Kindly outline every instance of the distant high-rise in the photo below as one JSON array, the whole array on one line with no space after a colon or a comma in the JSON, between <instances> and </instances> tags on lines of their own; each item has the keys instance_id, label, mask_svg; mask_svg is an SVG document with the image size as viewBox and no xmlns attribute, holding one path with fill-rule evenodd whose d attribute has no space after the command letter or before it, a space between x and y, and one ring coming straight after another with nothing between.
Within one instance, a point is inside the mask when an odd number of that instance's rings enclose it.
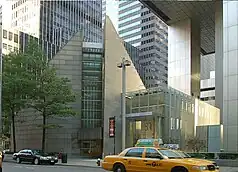
<instances>
[{"instance_id":1,"label":"distant high-rise","mask_svg":"<svg viewBox=\"0 0 238 172\"><path fill-rule=\"evenodd\" d=\"M34 0L30 1L26 0L20 0L16 1L8 1L2 7L8 9L9 20L3 20L3 28L9 28L18 30L29 34L49 42L54 43L58 45L64 45L78 30L83 30L84 37L84 41L91 42L95 42L99 43L103 41L102 30L102 0L91 1L91 0L66 1Z\"/></svg>"},{"instance_id":2,"label":"distant high-rise","mask_svg":"<svg viewBox=\"0 0 238 172\"><path fill-rule=\"evenodd\" d=\"M151 87L155 87L161 85L167 85L168 67L168 36L167 25L163 23L160 19L147 8L140 3L139 1L135 0L120 0L119 5L119 34L122 39L126 42L138 48L140 51L138 58L139 58L139 64L144 71L142 76L141 72L140 75L142 79L147 88Z\"/></svg>"},{"instance_id":3,"label":"distant high-rise","mask_svg":"<svg viewBox=\"0 0 238 172\"><path fill-rule=\"evenodd\" d=\"M106 16L106 0L102 0L102 24L104 27L104 24Z\"/></svg>"},{"instance_id":4,"label":"distant high-rise","mask_svg":"<svg viewBox=\"0 0 238 172\"><path fill-rule=\"evenodd\" d=\"M2 6L0 4L0 23L2 26Z\"/></svg>"}]
</instances>

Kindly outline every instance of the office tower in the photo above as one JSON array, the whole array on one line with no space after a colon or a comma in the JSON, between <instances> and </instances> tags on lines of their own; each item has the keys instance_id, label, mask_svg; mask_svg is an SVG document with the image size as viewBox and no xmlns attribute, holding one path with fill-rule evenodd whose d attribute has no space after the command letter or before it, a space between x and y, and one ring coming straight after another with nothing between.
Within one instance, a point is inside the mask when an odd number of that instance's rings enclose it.
<instances>
[{"instance_id":1,"label":"office tower","mask_svg":"<svg viewBox=\"0 0 238 172\"><path fill-rule=\"evenodd\" d=\"M129 43L124 41L124 46L128 54L131 58L132 63L134 64L135 68L139 74L141 79L143 82L144 83L146 82L142 79L146 78L144 77L145 75L145 67L142 67L139 62L139 58L138 58L140 53L139 49L136 47L135 47Z\"/></svg>"},{"instance_id":2,"label":"office tower","mask_svg":"<svg viewBox=\"0 0 238 172\"><path fill-rule=\"evenodd\" d=\"M139 64L144 70L143 77L140 73L140 75L147 88L148 87L155 87L161 85L167 85L167 80L168 66L167 68L168 60L168 42L167 25L162 22L154 13L144 6L138 1L134 0L133 1L125 0L121 0L119 3L119 35L125 42L129 43L133 46L137 47L140 51L139 56Z\"/></svg>"},{"instance_id":3,"label":"office tower","mask_svg":"<svg viewBox=\"0 0 238 172\"><path fill-rule=\"evenodd\" d=\"M3 27L10 27L17 30L24 32L39 38L46 41L56 44L60 46L64 45L78 30L83 30L84 41L89 42L102 42L102 0L93 1L89 0L71 1L52 1L42 0L44 1L36 0L29 1L25 0L19 0L17 1L10 1L6 3L3 7L8 8L11 19L5 21L4 19ZM10 3L10 10L9 8Z\"/></svg>"},{"instance_id":4,"label":"office tower","mask_svg":"<svg viewBox=\"0 0 238 172\"><path fill-rule=\"evenodd\" d=\"M201 79L200 84L200 99L214 106L215 106L215 53L211 53L213 54L203 55L201 55L201 71L200 75Z\"/></svg>"},{"instance_id":5,"label":"office tower","mask_svg":"<svg viewBox=\"0 0 238 172\"><path fill-rule=\"evenodd\" d=\"M106 0L102 0L102 26L104 26L104 24L106 16Z\"/></svg>"},{"instance_id":6,"label":"office tower","mask_svg":"<svg viewBox=\"0 0 238 172\"><path fill-rule=\"evenodd\" d=\"M2 26L2 6L0 4L0 22Z\"/></svg>"}]
</instances>

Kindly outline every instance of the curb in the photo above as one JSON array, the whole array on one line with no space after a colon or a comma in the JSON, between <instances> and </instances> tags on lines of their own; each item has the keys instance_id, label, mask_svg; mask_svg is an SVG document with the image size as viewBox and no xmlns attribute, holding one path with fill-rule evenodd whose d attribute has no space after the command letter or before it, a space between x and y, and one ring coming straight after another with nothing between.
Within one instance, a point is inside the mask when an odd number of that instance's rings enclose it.
<instances>
[{"instance_id":1,"label":"curb","mask_svg":"<svg viewBox=\"0 0 238 172\"><path fill-rule=\"evenodd\" d=\"M101 166L95 166L97 165L93 166L91 166L87 165L89 166L85 165L78 165L74 164L76 165L72 164L55 164L55 166L61 166L68 167L66 166L74 167L78 167L91 168L101 168Z\"/></svg>"}]
</instances>

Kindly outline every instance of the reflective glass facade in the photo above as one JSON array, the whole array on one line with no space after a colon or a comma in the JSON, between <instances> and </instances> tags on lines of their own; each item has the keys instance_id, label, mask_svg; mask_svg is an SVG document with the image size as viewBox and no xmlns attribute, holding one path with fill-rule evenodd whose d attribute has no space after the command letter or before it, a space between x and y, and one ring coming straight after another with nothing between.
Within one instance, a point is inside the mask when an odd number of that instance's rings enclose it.
<instances>
[{"instance_id":1,"label":"reflective glass facade","mask_svg":"<svg viewBox=\"0 0 238 172\"><path fill-rule=\"evenodd\" d=\"M85 136L79 139L80 154L83 156L96 156L101 155L102 149L103 138L102 134L103 124L103 64L104 60L103 55L103 49L93 48L89 48L85 47L83 48L82 69L82 89L81 93L82 97L81 104L82 102L81 117L81 127L84 132L81 133ZM88 129L95 130L92 137L86 135Z\"/></svg>"},{"instance_id":2,"label":"reflective glass facade","mask_svg":"<svg viewBox=\"0 0 238 172\"><path fill-rule=\"evenodd\" d=\"M57 52L59 51L60 47L47 41L39 39L30 35L26 33L20 32L22 31L17 31L13 32L13 30L8 31L10 30L3 29L3 35L4 35L2 39L3 45L3 54L7 54L11 52L24 51L26 47L30 40L34 40L34 41L38 42L38 43L47 57L48 59L52 59Z\"/></svg>"},{"instance_id":3,"label":"reflective glass facade","mask_svg":"<svg viewBox=\"0 0 238 172\"><path fill-rule=\"evenodd\" d=\"M50 42L56 41L58 45L59 44L63 44L67 42L77 31L82 30L84 37L84 41L89 42L102 42L102 0L96 1L87 0L85 1L79 1L41 1L40 18L40 33L41 37L45 40L50 40Z\"/></svg>"},{"instance_id":4,"label":"reflective glass facade","mask_svg":"<svg viewBox=\"0 0 238 172\"><path fill-rule=\"evenodd\" d=\"M84 37L84 41L91 42L95 42L99 43L103 41L102 34L102 0L93 1L89 0L69 1L53 1L45 0L41 1L37 0L32 1L22 0L17 0L19 1L6 2L9 6L5 5L4 8L9 11L9 14L11 18L9 21L4 21L4 25L6 26L10 25L12 29L13 28L26 33L55 44L61 46L65 44L74 34L82 29Z\"/></svg>"},{"instance_id":5,"label":"reflective glass facade","mask_svg":"<svg viewBox=\"0 0 238 172\"><path fill-rule=\"evenodd\" d=\"M128 130L127 134L128 142L128 146L132 146L138 138L162 138L165 143L169 143L174 142L179 143L182 147L185 146L185 139L190 135L194 135L194 117L195 99L187 95L177 91L171 88L170 89L162 88L155 88L157 89L142 90L139 92L128 93L127 106L127 114L142 113L142 116L137 117L127 117L128 126ZM150 112L153 114L149 116L143 116L144 112Z\"/></svg>"},{"instance_id":6,"label":"reflective glass facade","mask_svg":"<svg viewBox=\"0 0 238 172\"><path fill-rule=\"evenodd\" d=\"M167 88L159 87L161 88L156 88L134 92L127 93L127 146L133 146L138 139L143 138L162 138L165 143L174 143L179 144L182 149L186 149L186 142L188 138L195 135L195 126L212 125L219 125L220 121L220 111L216 108L183 93L171 88Z\"/></svg>"},{"instance_id":7,"label":"reflective glass facade","mask_svg":"<svg viewBox=\"0 0 238 172\"><path fill-rule=\"evenodd\" d=\"M102 126L103 111L102 110L102 88L103 84L102 82L102 78L103 72L102 74L103 58L102 54L100 51L102 51L100 48L98 52L91 52L96 50L98 49L92 49L92 51L86 51L89 49L84 48L83 54L82 69L82 118L81 116L82 122L82 128L98 128Z\"/></svg>"}]
</instances>

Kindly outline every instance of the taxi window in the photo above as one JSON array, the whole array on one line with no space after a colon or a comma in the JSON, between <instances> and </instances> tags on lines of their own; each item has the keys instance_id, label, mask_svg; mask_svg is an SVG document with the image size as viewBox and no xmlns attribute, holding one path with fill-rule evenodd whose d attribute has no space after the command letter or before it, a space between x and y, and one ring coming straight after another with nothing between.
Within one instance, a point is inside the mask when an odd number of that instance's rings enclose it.
<instances>
[{"instance_id":1,"label":"taxi window","mask_svg":"<svg viewBox=\"0 0 238 172\"><path fill-rule=\"evenodd\" d=\"M145 148L132 148L134 149L130 149L125 155L125 156L130 157L140 157L141 159L144 149Z\"/></svg>"},{"instance_id":2,"label":"taxi window","mask_svg":"<svg viewBox=\"0 0 238 172\"><path fill-rule=\"evenodd\" d=\"M157 150L151 148L147 148L146 151L146 158L152 158L161 159L162 158L160 154L159 154Z\"/></svg>"},{"instance_id":3,"label":"taxi window","mask_svg":"<svg viewBox=\"0 0 238 172\"><path fill-rule=\"evenodd\" d=\"M180 155L174 151L170 150L159 150L162 155L166 156L171 159L174 158L182 158L181 155Z\"/></svg>"}]
</instances>

